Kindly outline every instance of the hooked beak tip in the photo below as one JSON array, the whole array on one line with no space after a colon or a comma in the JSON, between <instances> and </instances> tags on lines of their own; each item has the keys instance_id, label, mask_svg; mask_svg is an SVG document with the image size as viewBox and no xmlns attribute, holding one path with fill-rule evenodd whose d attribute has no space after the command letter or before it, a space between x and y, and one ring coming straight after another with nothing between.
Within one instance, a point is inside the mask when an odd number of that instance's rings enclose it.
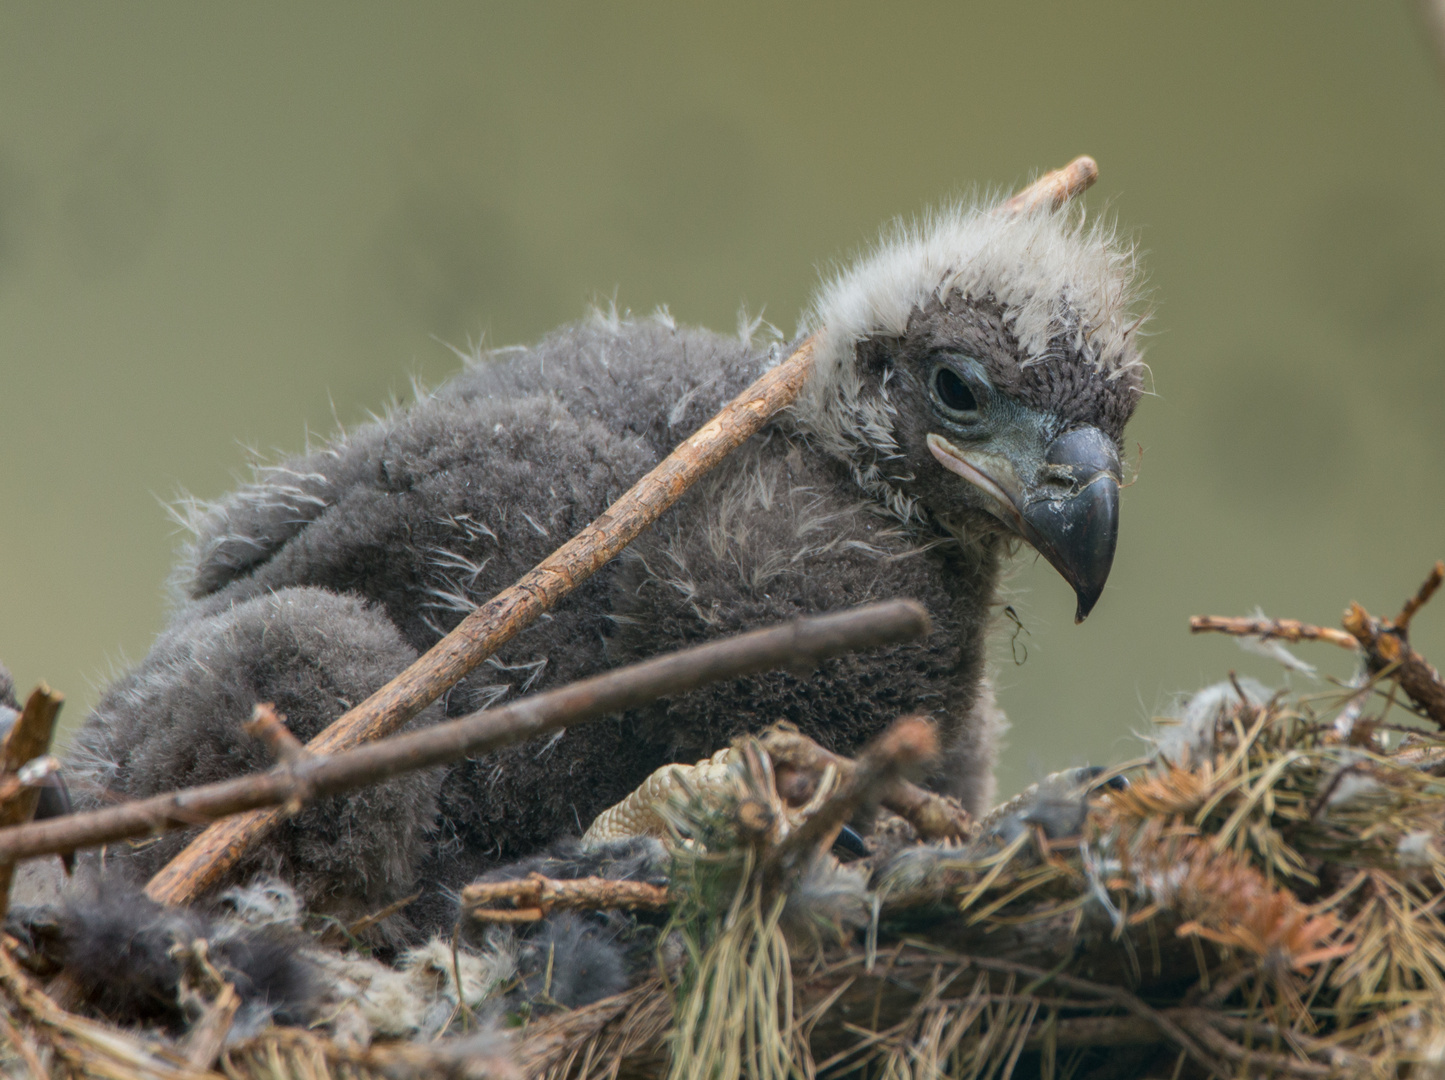
<instances>
[{"instance_id":1,"label":"hooked beak tip","mask_svg":"<svg viewBox=\"0 0 1445 1080\"><path fill-rule=\"evenodd\" d=\"M1040 500L1024 507L1025 536L1074 588L1077 602L1075 624L1082 623L1100 599L1111 570L1117 542L1119 512L1118 483L1114 476L1101 473L1078 493L1061 500Z\"/></svg>"},{"instance_id":2,"label":"hooked beak tip","mask_svg":"<svg viewBox=\"0 0 1445 1080\"><path fill-rule=\"evenodd\" d=\"M1063 494L1055 486L1045 490L1020 480L1011 462L999 457L962 451L937 434L928 435L928 448L942 465L988 495L993 512L1033 546L1074 589L1077 602L1075 623L1082 623L1099 601L1112 566L1117 540L1119 513L1119 464L1112 440L1096 427L1080 427L1056 437L1046 450L1046 460L1055 478L1069 481Z\"/></svg>"},{"instance_id":3,"label":"hooked beak tip","mask_svg":"<svg viewBox=\"0 0 1445 1080\"><path fill-rule=\"evenodd\" d=\"M1046 453L1049 464L1074 478L1074 491L1062 497L1045 496L1033 499L1021 508L1026 538L1043 554L1075 590L1077 602L1075 624L1082 623L1099 601L1111 569L1117 542L1119 515L1119 465L1113 442L1097 428L1085 427L1069 431L1055 439Z\"/></svg>"}]
</instances>

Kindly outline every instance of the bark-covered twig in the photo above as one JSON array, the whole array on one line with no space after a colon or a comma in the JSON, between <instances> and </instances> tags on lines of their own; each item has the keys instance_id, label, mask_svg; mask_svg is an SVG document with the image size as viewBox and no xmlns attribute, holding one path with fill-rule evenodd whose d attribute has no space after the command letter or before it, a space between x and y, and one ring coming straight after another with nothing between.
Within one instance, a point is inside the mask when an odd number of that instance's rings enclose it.
<instances>
[{"instance_id":1,"label":"bark-covered twig","mask_svg":"<svg viewBox=\"0 0 1445 1080\"><path fill-rule=\"evenodd\" d=\"M667 887L641 882L591 877L563 880L552 879L533 872L528 878L494 882L476 882L463 888L461 906L464 913L478 922L521 922L538 921L557 908L600 910L665 910L669 903ZM504 902L511 907L496 907Z\"/></svg>"},{"instance_id":2,"label":"bark-covered twig","mask_svg":"<svg viewBox=\"0 0 1445 1080\"><path fill-rule=\"evenodd\" d=\"M913 601L892 601L796 621L671 653L466 717L348 751L329 754L310 753L299 761L264 772L102 809L0 831L0 861L11 861L175 829L260 807L279 807L298 797L325 796L380 782L409 771L442 765L720 681L782 667L794 670L842 653L923 638L931 629L926 611Z\"/></svg>"},{"instance_id":3,"label":"bark-covered twig","mask_svg":"<svg viewBox=\"0 0 1445 1080\"><path fill-rule=\"evenodd\" d=\"M968 839L975 832L972 818L957 802L901 779L884 786L879 797L881 805L907 821L922 840ZM828 766L832 766L843 783L851 780L856 764L852 759L830 752L801 732L781 726L770 729L760 737L760 742L772 760L780 790L791 786L792 773L800 773L807 783L814 784ZM802 798L789 797L791 802L803 802L811 794L810 790L802 793Z\"/></svg>"},{"instance_id":4,"label":"bark-covered twig","mask_svg":"<svg viewBox=\"0 0 1445 1080\"><path fill-rule=\"evenodd\" d=\"M1441 729L1445 731L1445 685L1438 671L1409 645L1406 630L1387 620L1373 618L1357 603L1351 605L1344 616L1344 626L1358 641L1365 653L1367 669L1373 674L1394 667L1393 677L1407 694Z\"/></svg>"},{"instance_id":5,"label":"bark-covered twig","mask_svg":"<svg viewBox=\"0 0 1445 1080\"><path fill-rule=\"evenodd\" d=\"M1192 633L1217 632L1233 636L1280 640L1292 643L1307 641L1321 641L1354 651L1359 649L1359 644L1351 634L1334 628L1318 626L1291 619L1280 619L1210 616L1193 616L1190 620L1190 629Z\"/></svg>"},{"instance_id":6,"label":"bark-covered twig","mask_svg":"<svg viewBox=\"0 0 1445 1080\"><path fill-rule=\"evenodd\" d=\"M39 787L25 784L20 771L32 760L45 756L49 749L55 725L64 697L43 684L30 694L20 715L6 734L0 750L0 785L11 787L5 781L13 781L20 785L0 805L0 828L19 825L30 820L34 813L40 794ZM0 861L0 918L8 911L9 896L13 875L13 861Z\"/></svg>"}]
</instances>

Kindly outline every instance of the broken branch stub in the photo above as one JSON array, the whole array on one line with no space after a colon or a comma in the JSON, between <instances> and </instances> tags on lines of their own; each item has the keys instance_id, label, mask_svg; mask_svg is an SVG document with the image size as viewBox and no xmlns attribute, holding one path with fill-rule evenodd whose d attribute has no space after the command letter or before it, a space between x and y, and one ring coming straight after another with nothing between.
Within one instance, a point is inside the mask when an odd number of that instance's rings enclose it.
<instances>
[{"instance_id":1,"label":"broken branch stub","mask_svg":"<svg viewBox=\"0 0 1445 1080\"><path fill-rule=\"evenodd\" d=\"M1051 171L1043 175L1007 200L1000 208L1003 213L1014 215L1028 213L1042 206L1057 209L1071 199L1087 190L1098 179L1098 167L1094 159L1085 154L1074 159L1061 169Z\"/></svg>"}]
</instances>

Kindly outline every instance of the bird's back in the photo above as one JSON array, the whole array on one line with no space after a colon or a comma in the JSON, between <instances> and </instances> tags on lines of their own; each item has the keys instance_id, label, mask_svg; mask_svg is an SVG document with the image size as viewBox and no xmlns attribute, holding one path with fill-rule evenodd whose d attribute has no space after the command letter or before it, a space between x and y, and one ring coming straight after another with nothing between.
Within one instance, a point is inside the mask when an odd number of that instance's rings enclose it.
<instances>
[{"instance_id":1,"label":"bird's back","mask_svg":"<svg viewBox=\"0 0 1445 1080\"><path fill-rule=\"evenodd\" d=\"M475 356L463 371L430 393L307 454L256 470L254 481L214 503L196 505L189 517L194 536L175 579L186 601L180 619L288 584L314 584L357 593L384 605L413 646L425 648L459 619L463 600L485 598L509 583L587 523L776 358L776 352L709 332L675 327L669 319L627 320L597 316L550 334L535 347L503 349Z\"/></svg>"}]
</instances>

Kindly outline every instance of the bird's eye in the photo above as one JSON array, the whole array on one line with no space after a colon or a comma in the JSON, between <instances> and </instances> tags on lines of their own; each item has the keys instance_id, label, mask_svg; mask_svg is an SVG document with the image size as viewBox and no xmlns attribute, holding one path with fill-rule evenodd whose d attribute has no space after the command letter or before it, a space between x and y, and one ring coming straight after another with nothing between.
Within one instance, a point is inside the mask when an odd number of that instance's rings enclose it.
<instances>
[{"instance_id":1,"label":"bird's eye","mask_svg":"<svg viewBox=\"0 0 1445 1080\"><path fill-rule=\"evenodd\" d=\"M977 402L974 394L961 378L953 371L945 367L940 367L935 374L934 387L939 400L949 409L956 412L973 412L977 410Z\"/></svg>"}]
</instances>

